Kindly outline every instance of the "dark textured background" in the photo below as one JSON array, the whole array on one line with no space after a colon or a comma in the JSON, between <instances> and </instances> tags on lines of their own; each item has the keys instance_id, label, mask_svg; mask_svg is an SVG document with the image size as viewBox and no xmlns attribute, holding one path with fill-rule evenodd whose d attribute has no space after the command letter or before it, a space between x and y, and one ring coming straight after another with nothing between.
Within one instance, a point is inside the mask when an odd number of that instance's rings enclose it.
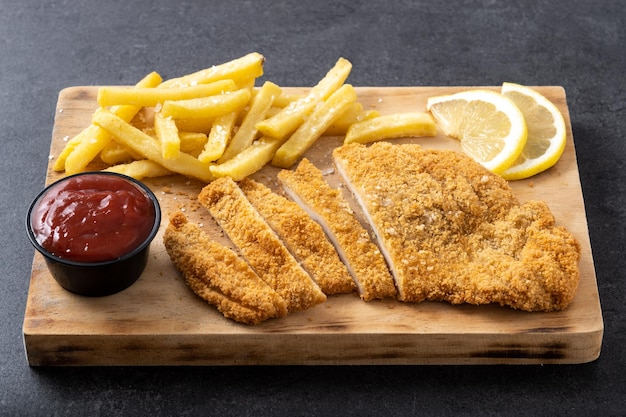
<instances>
[{"instance_id":1,"label":"dark textured background","mask_svg":"<svg viewBox=\"0 0 626 417\"><path fill-rule=\"evenodd\" d=\"M624 205L626 110L626 11L619 0L445 1L211 1L70 1L0 0L0 211L2 259L0 277L0 415L284 415L288 416L331 415L623 415L626 374L624 307L625 290ZM176 368L29 368L25 358L21 330L33 251L24 234L23 221L28 203L43 186L56 99L61 88L78 85L132 84L154 69L167 79L238 57L254 50L267 56L266 77L282 86L308 86L316 83L341 55L355 65L349 81L356 86L466 85L498 85L505 80L530 85L562 85L566 90L585 200L605 324L605 335L600 359L590 364L565 366L226 367Z\"/></svg>"}]
</instances>

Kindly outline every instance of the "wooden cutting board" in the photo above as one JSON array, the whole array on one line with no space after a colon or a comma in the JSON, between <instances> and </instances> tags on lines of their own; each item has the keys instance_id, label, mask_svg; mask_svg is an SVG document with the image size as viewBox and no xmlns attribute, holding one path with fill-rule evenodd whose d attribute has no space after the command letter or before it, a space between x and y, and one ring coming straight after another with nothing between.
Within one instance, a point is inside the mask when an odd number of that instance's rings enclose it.
<instances>
[{"instance_id":1,"label":"wooden cutting board","mask_svg":"<svg viewBox=\"0 0 626 417\"><path fill-rule=\"evenodd\" d=\"M190 291L168 257L162 242L163 230L170 212L180 209L216 237L221 238L210 216L195 200L203 183L176 176L145 181L158 197L164 213L161 229L152 246L148 266L138 281L124 292L101 298L89 298L72 294L59 287L49 274L42 257L35 253L23 326L23 333L28 362L32 366L55 365L230 365L301 364L305 365L380 364L533 364L582 363L595 360L600 354L603 332L603 322L565 93L561 87L539 87L540 91L559 107L566 119L568 140L564 155L555 167L531 179L510 183L520 200L539 199L547 201L559 224L568 228L582 245L581 278L576 297L567 310L550 313L529 313L496 306L451 305L437 302L406 304L392 300L364 302L354 295L330 296L327 302L312 309L251 327L228 320ZM47 184L63 176L50 168L68 139L88 125L96 104L97 87L69 87L60 92L52 137ZM368 109L376 109L382 114L404 111L424 111L427 97L463 90L467 87L357 87L360 102ZM343 138L324 137L305 155L319 167L330 172L332 150ZM457 142L441 135L437 137L411 140L425 147L459 149ZM268 167L254 177L276 189L275 168ZM339 180L335 173L328 173L328 181L337 186ZM286 88L290 92L304 92L301 88Z\"/></svg>"}]
</instances>

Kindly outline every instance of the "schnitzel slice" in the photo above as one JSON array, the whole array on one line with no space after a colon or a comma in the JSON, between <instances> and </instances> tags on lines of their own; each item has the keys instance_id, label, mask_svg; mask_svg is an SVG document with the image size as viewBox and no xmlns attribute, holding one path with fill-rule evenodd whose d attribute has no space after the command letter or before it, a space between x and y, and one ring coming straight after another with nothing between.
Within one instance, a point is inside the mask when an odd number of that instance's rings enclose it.
<instances>
[{"instance_id":1,"label":"schnitzel slice","mask_svg":"<svg viewBox=\"0 0 626 417\"><path fill-rule=\"evenodd\" d=\"M266 319L287 315L287 304L278 294L260 279L247 263L231 250L215 242L195 224L189 221L182 212L176 212L170 216L170 221L164 233L164 245L172 261L181 272L192 291L215 307L226 317L245 324L258 324Z\"/></svg>"},{"instance_id":2,"label":"schnitzel slice","mask_svg":"<svg viewBox=\"0 0 626 417\"><path fill-rule=\"evenodd\" d=\"M388 269L384 259L377 246L371 242L369 234L358 221L340 191L330 187L323 177L321 171L305 158L300 162L295 171L285 170L278 173L278 179L288 195L322 226L333 243L341 259L345 263L355 282L360 296L365 301L396 296L396 290L393 279Z\"/></svg>"},{"instance_id":3,"label":"schnitzel slice","mask_svg":"<svg viewBox=\"0 0 626 417\"><path fill-rule=\"evenodd\" d=\"M289 250L302 265L311 275L324 293L328 295L343 293L349 293L357 289L354 282L346 267L341 261L334 247L327 237L320 225L313 220L301 207L292 201L274 192L264 185L247 177L238 183L247 198L278 235Z\"/></svg>"},{"instance_id":4,"label":"schnitzel slice","mask_svg":"<svg viewBox=\"0 0 626 417\"><path fill-rule=\"evenodd\" d=\"M222 177L210 183L203 188L198 197L201 204L206 207L246 260L263 281L276 291L287 303L288 312L303 310L317 305L326 301L326 296L306 271L302 268L284 245L276 234L249 202L243 192L230 177Z\"/></svg>"},{"instance_id":5,"label":"schnitzel slice","mask_svg":"<svg viewBox=\"0 0 626 417\"><path fill-rule=\"evenodd\" d=\"M554 218L545 202L533 201L520 205L506 181L481 166L465 155L451 151L426 150L417 145L396 145L380 142L369 147L355 144L337 148L333 153L334 163L362 207L376 234L381 248L392 271L401 300L416 302L427 300L477 304L495 303L529 311L552 311L566 308L574 297L578 285L580 248L573 236L562 227L556 226Z\"/></svg>"}]
</instances>

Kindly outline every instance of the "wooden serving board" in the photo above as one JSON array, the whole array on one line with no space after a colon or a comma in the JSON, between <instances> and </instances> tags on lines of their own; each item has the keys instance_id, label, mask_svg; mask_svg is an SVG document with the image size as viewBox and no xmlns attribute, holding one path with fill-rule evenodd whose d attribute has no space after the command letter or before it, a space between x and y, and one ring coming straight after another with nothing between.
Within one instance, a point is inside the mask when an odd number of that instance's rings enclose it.
<instances>
[{"instance_id":1,"label":"wooden serving board","mask_svg":"<svg viewBox=\"0 0 626 417\"><path fill-rule=\"evenodd\" d=\"M354 295L330 296L327 302L312 309L269 321L253 327L229 321L190 291L168 257L162 242L162 235L169 213L182 208L191 219L203 224L207 231L219 238L219 234L210 216L195 200L203 184L180 176L172 176L146 181L158 197L163 211L161 230L152 244L149 264L140 279L130 288L112 296L91 298L75 295L60 288L49 274L42 257L35 253L23 327L24 341L29 364L33 366L54 365L228 365L304 364L529 364L582 363L595 360L600 354L603 332L603 322L565 93L561 87L539 87L539 91L553 101L566 117L568 141L564 155L555 167L533 178L511 184L520 200L539 199L547 201L559 224L566 226L575 236L582 246L581 278L576 297L566 310L552 313L530 313L497 306L452 305L436 302L409 304L392 300L364 302ZM96 104L97 87L69 87L60 92L51 145L50 167L68 139L88 125ZM463 90L467 87L368 87L356 89L365 109L374 108L382 114L405 111L424 111L427 97ZM319 167L330 172L332 150L343 138L324 137L305 155ZM458 142L441 136L412 140L425 147L459 149ZM275 168L268 167L254 177L275 188ZM49 167L46 183L62 177ZM339 180L334 172L326 176L336 186ZM290 92L305 91L300 88L290 88Z\"/></svg>"}]
</instances>

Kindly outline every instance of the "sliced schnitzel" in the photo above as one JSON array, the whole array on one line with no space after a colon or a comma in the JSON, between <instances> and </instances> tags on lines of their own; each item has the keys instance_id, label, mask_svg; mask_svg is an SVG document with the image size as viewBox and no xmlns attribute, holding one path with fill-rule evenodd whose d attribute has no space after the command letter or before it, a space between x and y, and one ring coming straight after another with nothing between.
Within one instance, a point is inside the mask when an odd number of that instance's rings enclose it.
<instances>
[{"instance_id":1,"label":"sliced schnitzel","mask_svg":"<svg viewBox=\"0 0 626 417\"><path fill-rule=\"evenodd\" d=\"M276 234L262 217L254 208L236 183L229 177L224 177L213 181L204 187L200 193L198 198L200 202L211 214L237 248L241 254L263 281L276 291L287 303L288 312L303 310L317 305L326 301L326 296L306 271L301 267Z\"/></svg>"},{"instance_id":2,"label":"sliced schnitzel","mask_svg":"<svg viewBox=\"0 0 626 417\"><path fill-rule=\"evenodd\" d=\"M343 146L334 150L333 157L336 167L361 205L377 236L381 249L394 276L400 300L415 302L427 300L477 304L496 303L527 311L552 311L566 308L574 297L578 285L580 248L573 236L564 228L555 225L555 220L545 202L532 201L520 205L506 181L488 171L465 155L450 151L426 150L417 145L396 145L380 142L368 147L356 144Z\"/></svg>"},{"instance_id":3,"label":"sliced schnitzel","mask_svg":"<svg viewBox=\"0 0 626 417\"><path fill-rule=\"evenodd\" d=\"M331 188L324 179L321 171L305 158L301 160L295 171L283 170L278 175L279 180L288 195L306 210L308 214L320 223L335 246L340 257L348 268L356 283L360 297L366 301L396 296L393 279L377 246L371 242L369 234L357 219L339 190Z\"/></svg>"},{"instance_id":4,"label":"sliced schnitzel","mask_svg":"<svg viewBox=\"0 0 626 417\"><path fill-rule=\"evenodd\" d=\"M170 221L164 233L164 245L172 261L181 272L189 287L199 296L217 308L224 316L245 324L257 324L267 319L287 315L287 303L276 292L260 279L247 263L231 250L211 240L198 225L188 221L183 212L176 212L170 216Z\"/></svg>"},{"instance_id":5,"label":"sliced schnitzel","mask_svg":"<svg viewBox=\"0 0 626 417\"><path fill-rule=\"evenodd\" d=\"M278 235L290 251L315 280L323 292L328 295L353 292L356 288L354 282L346 267L341 261L334 247L327 237L320 225L313 220L298 204L274 192L264 185L251 179L247 178L238 183L247 198Z\"/></svg>"}]
</instances>

